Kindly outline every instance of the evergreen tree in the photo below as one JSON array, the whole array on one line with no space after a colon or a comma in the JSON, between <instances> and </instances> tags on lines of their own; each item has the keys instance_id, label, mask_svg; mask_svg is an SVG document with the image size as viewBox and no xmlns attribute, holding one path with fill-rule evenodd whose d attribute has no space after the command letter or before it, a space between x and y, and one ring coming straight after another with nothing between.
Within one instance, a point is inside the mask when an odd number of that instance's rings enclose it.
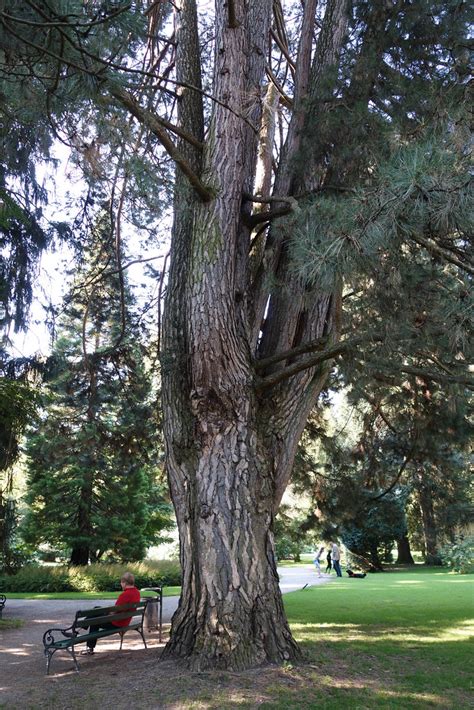
<instances>
[{"instance_id":1,"label":"evergreen tree","mask_svg":"<svg viewBox=\"0 0 474 710\"><path fill-rule=\"evenodd\" d=\"M155 166L164 152L176 166L172 239L161 354L167 471L180 531L183 590L165 655L186 658L195 667L241 668L256 663L297 659L300 654L286 621L273 560L272 522L290 478L300 434L326 382L335 356L350 355L353 370L395 378L428 370L430 382L473 384L460 355L467 331L465 312L467 278L473 272L468 229L463 106L468 103L465 51L468 37L466 4L448 0L397 0L393 2L332 0L324 3L269 0L216 3L214 12L197 0L180 0L143 7L141 1L125 5L52 0L45 7L13 1L10 13L0 12L8 61L3 66L7 79L34 74L54 119L60 115L92 172L114 165L121 146L139 144L144 164ZM404 305L403 289L413 273L419 279L431 273L440 303L422 329L424 314ZM159 169L146 194L159 195L163 172ZM390 316L392 292L394 310L402 314L400 328ZM392 282L388 303L383 293L386 282ZM106 148L99 149L107 125ZM391 179L390 165L402 179ZM175 24L167 21L172 6ZM434 151L425 147L434 136Z\"/></svg>"},{"instance_id":2,"label":"evergreen tree","mask_svg":"<svg viewBox=\"0 0 474 710\"><path fill-rule=\"evenodd\" d=\"M51 360L51 368L40 424L28 437L28 513L23 529L24 539L31 544L47 543L70 551L70 563L83 565L108 555L123 560L142 560L148 546L159 541L160 531L169 524L169 515L158 476L159 443L154 394L144 363L144 354L132 315L133 301L126 282L120 285L119 280L124 278L116 259L108 212L104 210L97 222L65 306Z\"/></svg>"},{"instance_id":3,"label":"evergreen tree","mask_svg":"<svg viewBox=\"0 0 474 710\"><path fill-rule=\"evenodd\" d=\"M384 561L389 561L391 557L389 553L395 541L407 534L407 524L405 511L408 489L404 482L397 480L397 485L390 488L399 464L398 457L386 450L382 451L382 433L379 426L371 420L361 402L348 408L339 406L337 417L329 408L324 415L316 411L311 417L301 441L295 465L293 483L297 492L311 491L312 511L301 526L307 532L317 532L321 538L329 540L336 536L340 537L357 564L367 569L382 570Z\"/></svg>"},{"instance_id":4,"label":"evergreen tree","mask_svg":"<svg viewBox=\"0 0 474 710\"><path fill-rule=\"evenodd\" d=\"M418 377L408 377L397 384L374 380L362 387L360 379L353 382L347 394L348 406L340 411L336 420L328 413L325 418L315 413L309 422L302 440L295 468L295 482L298 491L312 490L315 513L303 524L306 529L318 528L327 537L336 529L350 550L381 570L383 547L391 541L397 541L400 563L413 563L410 551L410 541L422 552L427 564L439 564L438 548L443 543L454 539L456 531L463 528L472 517L472 490L470 482L468 445L472 434L469 418L469 393L458 386L451 385L449 402L443 389Z\"/></svg>"}]
</instances>

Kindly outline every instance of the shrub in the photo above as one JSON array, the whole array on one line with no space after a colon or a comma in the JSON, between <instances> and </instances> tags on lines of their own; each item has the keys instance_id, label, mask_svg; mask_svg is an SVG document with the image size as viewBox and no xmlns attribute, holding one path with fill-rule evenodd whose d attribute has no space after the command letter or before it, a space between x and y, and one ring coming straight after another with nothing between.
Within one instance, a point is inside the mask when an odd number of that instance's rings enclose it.
<instances>
[{"instance_id":1,"label":"shrub","mask_svg":"<svg viewBox=\"0 0 474 710\"><path fill-rule=\"evenodd\" d=\"M447 545L440 551L440 556L444 565L456 572L462 574L474 573L474 536L470 535L463 538L461 537L454 542Z\"/></svg>"},{"instance_id":2,"label":"shrub","mask_svg":"<svg viewBox=\"0 0 474 710\"><path fill-rule=\"evenodd\" d=\"M141 563L117 564L95 564L84 567L63 567L29 566L24 568L14 575L0 575L0 589L5 592L54 593L70 591L86 592L121 591L120 579L125 570L134 573L137 588L161 586L179 586L181 582L181 572L179 562L175 561L146 561Z\"/></svg>"},{"instance_id":3,"label":"shrub","mask_svg":"<svg viewBox=\"0 0 474 710\"><path fill-rule=\"evenodd\" d=\"M292 559L299 562L300 554L300 543L293 540L289 537L285 535L281 535L278 539L275 540L275 553L278 560L287 560Z\"/></svg>"},{"instance_id":4,"label":"shrub","mask_svg":"<svg viewBox=\"0 0 474 710\"><path fill-rule=\"evenodd\" d=\"M44 593L75 591L70 581L67 568L61 567L43 567L36 565L28 565L13 575L3 575L0 579L0 586L4 592L21 592Z\"/></svg>"},{"instance_id":5,"label":"shrub","mask_svg":"<svg viewBox=\"0 0 474 710\"><path fill-rule=\"evenodd\" d=\"M26 546L19 544L13 544L1 553L0 551L0 570L8 574L14 574L27 565L34 562L34 558L30 550Z\"/></svg>"}]
</instances>

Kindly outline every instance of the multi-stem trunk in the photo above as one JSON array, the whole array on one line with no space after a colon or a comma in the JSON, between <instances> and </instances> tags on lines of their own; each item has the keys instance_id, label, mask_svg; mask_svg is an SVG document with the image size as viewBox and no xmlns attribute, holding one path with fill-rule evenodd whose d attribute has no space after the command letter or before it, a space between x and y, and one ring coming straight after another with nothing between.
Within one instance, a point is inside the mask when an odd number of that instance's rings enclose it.
<instances>
[{"instance_id":1,"label":"multi-stem trunk","mask_svg":"<svg viewBox=\"0 0 474 710\"><path fill-rule=\"evenodd\" d=\"M426 473L423 466L421 464L417 469L415 485L418 503L420 508L424 542L424 551L425 563L428 565L440 565L441 561L438 548L438 535L433 502L433 495L432 486Z\"/></svg>"},{"instance_id":2,"label":"multi-stem trunk","mask_svg":"<svg viewBox=\"0 0 474 710\"><path fill-rule=\"evenodd\" d=\"M268 389L261 383L263 378L288 364L265 367L265 358L302 342L329 337L336 328L340 300L332 294L309 292L298 282L295 301L284 327L280 330L281 319L272 305L264 338L259 337L257 324L262 322L267 284L255 277L248 263L251 249L250 202L245 196L253 192L261 111L261 92L272 10L271 0L255 3L233 2L236 22L229 23L228 4L217 4L213 112L203 152L189 143L182 145L182 155L193 170L209 185L209 200L200 199L178 174L169 278L163 325L162 386L168 476L178 524L183 575L182 594L164 656L186 658L194 668L239 669L265 661L296 660L300 654L285 617L273 553L272 521L291 473L297 444L308 415L327 377L326 367L312 367ZM180 0L177 33L177 66L180 80L187 86L200 86L195 2ZM202 108L200 94L183 88L179 108L180 122L197 140L203 142ZM289 193L287 178L282 188Z\"/></svg>"}]
</instances>

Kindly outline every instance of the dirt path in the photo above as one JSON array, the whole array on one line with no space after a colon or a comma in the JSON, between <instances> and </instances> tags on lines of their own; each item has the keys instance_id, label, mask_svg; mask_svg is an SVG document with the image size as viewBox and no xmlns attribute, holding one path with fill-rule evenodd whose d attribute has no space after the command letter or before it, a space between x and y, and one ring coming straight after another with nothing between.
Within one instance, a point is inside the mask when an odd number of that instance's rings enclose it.
<instances>
[{"instance_id":1,"label":"dirt path","mask_svg":"<svg viewBox=\"0 0 474 710\"><path fill-rule=\"evenodd\" d=\"M51 662L50 676L45 675L46 665L42 641L43 634L50 628L65 628L70 625L78 608L84 609L113 604L111 600L80 601L80 607L77 600L26 600L8 599L3 618L21 619L24 623L21 628L0 631L0 702L1 708L78 707L83 705L75 705L72 697L63 704L50 704L46 699L46 706L38 696L49 695L48 689L53 688L60 678L69 675L77 676L70 655L60 652L56 653ZM143 663L146 652L141 637L137 632L132 631L124 636L123 649L119 652L120 640L119 635L99 640L95 656L78 658L82 673L88 673L91 669L100 665L104 675L113 671L114 666L120 667L124 663ZM147 656L156 659L156 653L165 645L159 642L158 630L144 631L148 649L155 651ZM164 598L163 618L167 632L169 621L178 601L177 597Z\"/></svg>"},{"instance_id":2,"label":"dirt path","mask_svg":"<svg viewBox=\"0 0 474 710\"><path fill-rule=\"evenodd\" d=\"M144 631L148 649L145 650L140 634L132 631L124 637L123 648L119 652L120 640L119 635L99 640L93 657L79 657L80 673L76 673L70 656L62 651L52 657L49 677L45 675L46 665L42 640L44 632L51 628L67 628L72 622L77 609L111 605L114 601L36 600L8 599L2 618L20 619L24 622L21 628L0 631L0 708L11 710L34 710L44 708L55 710L75 710L79 708L125 710L131 708L149 710L165 708L176 710L190 706L184 701L198 691L203 683L209 682L205 674L187 674L174 663L156 663L166 642L170 621L178 602L178 597L165 597L163 601L163 640L160 644L158 630ZM310 567L297 573L292 570L282 570L280 583L283 592L299 589L305 584L319 584L330 581L326 578L318 579ZM182 696L183 703L176 699ZM198 705L194 707L212 707Z\"/></svg>"}]
</instances>

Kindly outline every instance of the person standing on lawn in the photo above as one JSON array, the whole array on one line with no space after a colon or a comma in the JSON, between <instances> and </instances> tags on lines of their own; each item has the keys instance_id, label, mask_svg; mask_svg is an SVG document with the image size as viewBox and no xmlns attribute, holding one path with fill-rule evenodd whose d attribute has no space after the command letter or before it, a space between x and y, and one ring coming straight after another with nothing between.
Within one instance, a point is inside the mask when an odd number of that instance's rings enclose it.
<instances>
[{"instance_id":1,"label":"person standing on lawn","mask_svg":"<svg viewBox=\"0 0 474 710\"><path fill-rule=\"evenodd\" d=\"M322 576L321 571L320 559L324 551L324 547L320 547L319 551L315 554L315 557L313 561L317 570L318 574L318 578Z\"/></svg>"},{"instance_id":2,"label":"person standing on lawn","mask_svg":"<svg viewBox=\"0 0 474 710\"><path fill-rule=\"evenodd\" d=\"M331 552L332 558L332 564L335 570L338 577L342 577L342 574L340 566L340 551L338 546L335 542L331 542L332 546Z\"/></svg>"},{"instance_id":3,"label":"person standing on lawn","mask_svg":"<svg viewBox=\"0 0 474 710\"><path fill-rule=\"evenodd\" d=\"M331 553L331 549L329 549L326 557L327 563L326 569L325 572L326 574L330 574L332 568Z\"/></svg>"},{"instance_id":4,"label":"person standing on lawn","mask_svg":"<svg viewBox=\"0 0 474 710\"><path fill-rule=\"evenodd\" d=\"M135 579L133 574L129 572L125 572L121 578L120 583L123 590L115 602L115 606L119 606L127 604L134 604L140 602L140 592L135 586ZM105 622L99 625L89 627L89 631L95 631L101 629L113 629L120 627L128 626L132 618L131 616L114 622ZM97 639L91 639L87 641L87 649L81 652L82 655L93 655Z\"/></svg>"}]
</instances>

